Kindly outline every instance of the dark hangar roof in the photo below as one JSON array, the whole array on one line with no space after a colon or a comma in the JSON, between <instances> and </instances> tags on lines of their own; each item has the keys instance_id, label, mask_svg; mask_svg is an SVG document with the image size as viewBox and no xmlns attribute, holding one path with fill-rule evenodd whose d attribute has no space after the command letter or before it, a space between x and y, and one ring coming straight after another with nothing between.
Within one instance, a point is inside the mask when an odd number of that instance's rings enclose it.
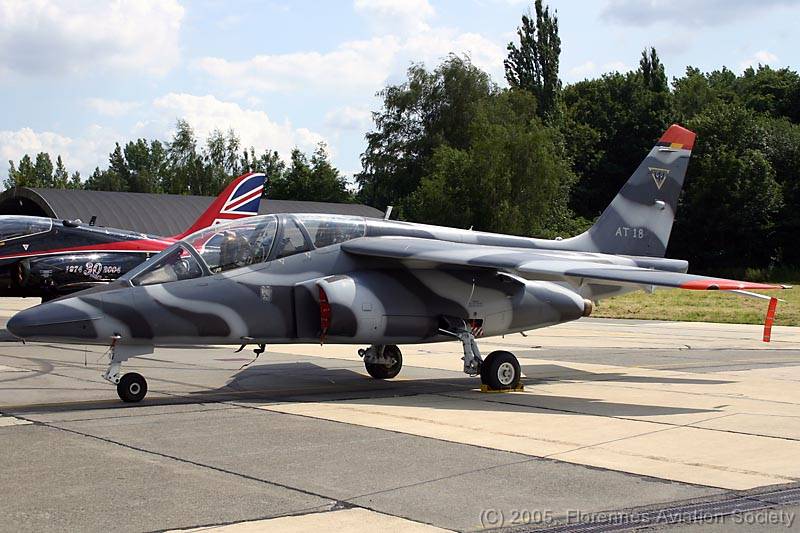
<instances>
[{"instance_id":1,"label":"dark hangar roof","mask_svg":"<svg viewBox=\"0 0 800 533\"><path fill-rule=\"evenodd\" d=\"M79 219L88 223L92 216L97 216L96 225L132 230L159 235L175 235L187 229L213 201L214 197L162 194L30 188L20 187L6 190L0 196L0 214L13 214L43 216L60 219ZM366 205L262 199L259 212L265 214L290 212L344 214L378 218L384 217L382 212Z\"/></svg>"}]
</instances>

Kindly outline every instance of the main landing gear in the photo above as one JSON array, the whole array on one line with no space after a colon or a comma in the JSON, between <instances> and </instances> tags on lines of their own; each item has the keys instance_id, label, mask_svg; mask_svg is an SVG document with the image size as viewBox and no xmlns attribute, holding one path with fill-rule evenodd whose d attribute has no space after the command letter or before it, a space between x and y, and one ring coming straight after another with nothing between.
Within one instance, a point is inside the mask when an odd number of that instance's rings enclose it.
<instances>
[{"instance_id":1,"label":"main landing gear","mask_svg":"<svg viewBox=\"0 0 800 533\"><path fill-rule=\"evenodd\" d=\"M122 374L122 363L131 357L153 353L153 346L135 346L118 344L119 337L114 337L112 341L109 353L109 364L107 370L101 376L116 386L118 395L123 402L132 403L141 401L146 395L148 388L146 379L141 375L135 372Z\"/></svg>"},{"instance_id":2,"label":"main landing gear","mask_svg":"<svg viewBox=\"0 0 800 533\"><path fill-rule=\"evenodd\" d=\"M456 338L462 342L463 350L464 372L470 375L480 375L481 381L488 391L516 390L520 388L521 368L515 355L507 351L495 351L490 353L485 360L482 358L472 330L464 320L447 317L443 317L443 324L438 331L442 334Z\"/></svg>"},{"instance_id":3,"label":"main landing gear","mask_svg":"<svg viewBox=\"0 0 800 533\"><path fill-rule=\"evenodd\" d=\"M458 339L462 343L463 349L464 372L472 376L480 375L483 390L494 391L520 390L521 370L520 365L515 355L507 351L493 351L483 360L472 330L464 320L448 317L443 317L439 333ZM367 372L375 379L390 379L398 375L402 367L402 353L396 345L373 345L366 349L360 349L358 353L363 359Z\"/></svg>"},{"instance_id":4,"label":"main landing gear","mask_svg":"<svg viewBox=\"0 0 800 533\"><path fill-rule=\"evenodd\" d=\"M402 354L397 345L373 345L366 349L360 349L358 352L359 356L363 358L366 370L373 378L380 379L390 379L396 377L399 373L402 367Z\"/></svg>"}]
</instances>

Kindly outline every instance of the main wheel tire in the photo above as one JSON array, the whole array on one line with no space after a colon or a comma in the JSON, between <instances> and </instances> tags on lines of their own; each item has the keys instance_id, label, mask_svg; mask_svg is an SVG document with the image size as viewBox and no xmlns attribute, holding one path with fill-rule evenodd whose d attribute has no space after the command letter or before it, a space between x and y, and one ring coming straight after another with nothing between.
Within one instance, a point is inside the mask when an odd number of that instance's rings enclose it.
<instances>
[{"instance_id":1,"label":"main wheel tire","mask_svg":"<svg viewBox=\"0 0 800 533\"><path fill-rule=\"evenodd\" d=\"M505 351L494 351L484 360L481 366L481 382L485 385L492 389L499 390L503 390L514 389L518 387L521 379L521 369L518 360L512 353Z\"/></svg>"},{"instance_id":2,"label":"main wheel tire","mask_svg":"<svg viewBox=\"0 0 800 533\"><path fill-rule=\"evenodd\" d=\"M396 377L399 373L402 367L402 354L397 345L386 345L384 348L384 357L391 357L395 362L389 365L380 363L371 363L365 362L365 367L370 376L377 379L390 379Z\"/></svg>"},{"instance_id":3,"label":"main wheel tire","mask_svg":"<svg viewBox=\"0 0 800 533\"><path fill-rule=\"evenodd\" d=\"M119 396L124 402L133 403L141 401L145 396L147 392L147 383L144 377L137 373L129 373L124 374L117 385L117 391Z\"/></svg>"}]
</instances>

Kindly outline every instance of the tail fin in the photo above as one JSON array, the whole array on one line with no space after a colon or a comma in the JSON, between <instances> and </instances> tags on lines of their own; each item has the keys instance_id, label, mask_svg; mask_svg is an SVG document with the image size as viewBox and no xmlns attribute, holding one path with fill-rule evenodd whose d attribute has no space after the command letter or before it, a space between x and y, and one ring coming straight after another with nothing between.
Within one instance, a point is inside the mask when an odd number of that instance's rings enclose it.
<instances>
[{"instance_id":1,"label":"tail fin","mask_svg":"<svg viewBox=\"0 0 800 533\"><path fill-rule=\"evenodd\" d=\"M683 185L696 134L678 125L672 125L662 136L607 208L588 231L576 237L562 241L565 248L572 250L655 257L664 257L674 221L678 198Z\"/></svg>"},{"instance_id":2,"label":"tail fin","mask_svg":"<svg viewBox=\"0 0 800 533\"><path fill-rule=\"evenodd\" d=\"M263 193L266 175L262 173L247 173L233 180L213 202L205 212L184 232L172 238L181 239L192 233L220 222L253 216L258 214L261 197Z\"/></svg>"}]
</instances>

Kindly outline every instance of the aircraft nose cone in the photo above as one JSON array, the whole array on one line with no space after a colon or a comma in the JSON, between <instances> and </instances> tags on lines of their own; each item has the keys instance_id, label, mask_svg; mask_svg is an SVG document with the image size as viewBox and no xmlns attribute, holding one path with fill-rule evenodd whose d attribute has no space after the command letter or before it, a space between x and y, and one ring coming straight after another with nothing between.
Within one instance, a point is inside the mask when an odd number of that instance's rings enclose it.
<instances>
[{"instance_id":1,"label":"aircraft nose cone","mask_svg":"<svg viewBox=\"0 0 800 533\"><path fill-rule=\"evenodd\" d=\"M94 322L100 318L99 313L93 313L80 310L70 305L60 302L42 304L15 314L8 322L6 327L14 336L24 339L87 339L96 337Z\"/></svg>"}]
</instances>

